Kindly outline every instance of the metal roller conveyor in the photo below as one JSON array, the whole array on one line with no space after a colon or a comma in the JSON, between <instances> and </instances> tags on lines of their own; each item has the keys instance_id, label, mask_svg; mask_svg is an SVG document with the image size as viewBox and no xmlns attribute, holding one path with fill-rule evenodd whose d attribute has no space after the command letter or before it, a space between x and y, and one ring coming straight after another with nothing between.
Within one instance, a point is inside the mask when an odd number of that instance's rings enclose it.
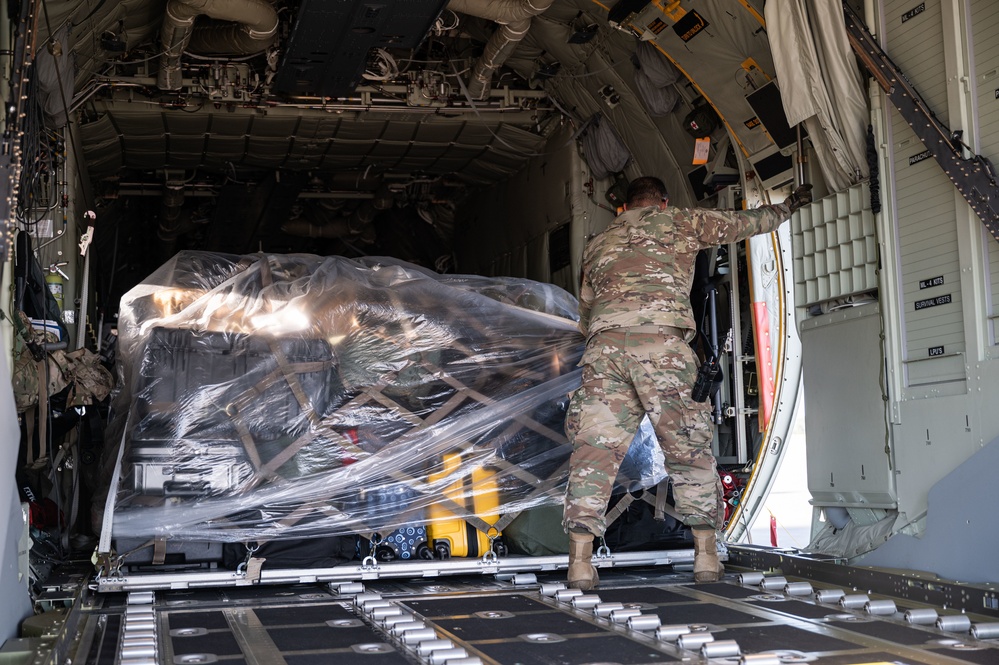
<instances>
[{"instance_id":1,"label":"metal roller conveyor","mask_svg":"<svg viewBox=\"0 0 999 665\"><path fill-rule=\"evenodd\" d=\"M786 579L782 576L774 576L772 577L766 577L758 584L762 589L767 591L782 590L788 583Z\"/></svg>"},{"instance_id":2,"label":"metal roller conveyor","mask_svg":"<svg viewBox=\"0 0 999 665\"><path fill-rule=\"evenodd\" d=\"M602 603L600 596L593 594L584 594L582 595L574 596L571 600L571 605L577 609L591 609Z\"/></svg>"},{"instance_id":3,"label":"metal roller conveyor","mask_svg":"<svg viewBox=\"0 0 999 665\"><path fill-rule=\"evenodd\" d=\"M982 640L989 639L999 638L999 623L974 623L970 630L972 636L976 639Z\"/></svg>"},{"instance_id":4,"label":"metal roller conveyor","mask_svg":"<svg viewBox=\"0 0 999 665\"><path fill-rule=\"evenodd\" d=\"M844 608L849 609L856 609L863 608L870 600L866 594L852 594L848 595L845 595L839 599L839 605Z\"/></svg>"},{"instance_id":5,"label":"metal roller conveyor","mask_svg":"<svg viewBox=\"0 0 999 665\"><path fill-rule=\"evenodd\" d=\"M132 592L128 596L123 622L123 626L119 648L119 661L124 665L128 665L149 662L155 663L158 659L158 648L157 627L155 609L150 603L154 602L154 592Z\"/></svg>"},{"instance_id":6,"label":"metal roller conveyor","mask_svg":"<svg viewBox=\"0 0 999 665\"><path fill-rule=\"evenodd\" d=\"M965 615L949 615L939 617L936 622L936 627L940 630L950 632L968 632L971 627L971 619Z\"/></svg>"},{"instance_id":7,"label":"metal roller conveyor","mask_svg":"<svg viewBox=\"0 0 999 665\"><path fill-rule=\"evenodd\" d=\"M391 632L395 625L402 623L409 623L415 621L415 616L410 613L404 612L399 614L386 616L382 619L381 624L385 629Z\"/></svg>"},{"instance_id":8,"label":"metal roller conveyor","mask_svg":"<svg viewBox=\"0 0 999 665\"><path fill-rule=\"evenodd\" d=\"M627 626L630 630L641 631L648 631L655 630L660 627L661 623L660 617L656 615L640 614L640 615L629 617L627 621Z\"/></svg>"},{"instance_id":9,"label":"metal roller conveyor","mask_svg":"<svg viewBox=\"0 0 999 665\"><path fill-rule=\"evenodd\" d=\"M453 648L436 650L432 652L427 660L432 665L443 665L459 659L468 657L468 653L465 648L457 647L451 647Z\"/></svg>"},{"instance_id":10,"label":"metal roller conveyor","mask_svg":"<svg viewBox=\"0 0 999 665\"><path fill-rule=\"evenodd\" d=\"M409 630L421 629L426 627L426 625L423 621L414 619L414 620L398 623L393 625L390 630L390 633L398 636Z\"/></svg>"},{"instance_id":11,"label":"metal roller conveyor","mask_svg":"<svg viewBox=\"0 0 999 665\"><path fill-rule=\"evenodd\" d=\"M562 589L555 592L554 596L556 600L561 603L570 603L573 597L584 595L583 590L568 588L566 589Z\"/></svg>"},{"instance_id":12,"label":"metal roller conveyor","mask_svg":"<svg viewBox=\"0 0 999 665\"><path fill-rule=\"evenodd\" d=\"M872 600L867 602L864 606L865 612L872 615L892 615L896 613L897 609L894 601L881 599L883 600Z\"/></svg>"},{"instance_id":13,"label":"metal roller conveyor","mask_svg":"<svg viewBox=\"0 0 999 665\"><path fill-rule=\"evenodd\" d=\"M374 600L381 600L382 598L381 594L368 592L364 592L354 596L353 600L354 606L361 607L364 602Z\"/></svg>"},{"instance_id":14,"label":"metal roller conveyor","mask_svg":"<svg viewBox=\"0 0 999 665\"><path fill-rule=\"evenodd\" d=\"M592 609L595 616L607 618L615 610L619 610L624 609L624 605L619 602L605 602L597 605Z\"/></svg>"},{"instance_id":15,"label":"metal roller conveyor","mask_svg":"<svg viewBox=\"0 0 999 665\"><path fill-rule=\"evenodd\" d=\"M126 601L128 606L143 605L149 605L154 602L155 592L151 591L134 591L129 593Z\"/></svg>"},{"instance_id":16,"label":"metal roller conveyor","mask_svg":"<svg viewBox=\"0 0 999 665\"><path fill-rule=\"evenodd\" d=\"M220 645L235 643L260 655L258 663L293 662L299 653L313 653L331 662L351 662L348 652L374 655L394 653L409 662L425 665L454 665L472 657L493 665L573 659L593 663L644 663L650 661L650 650L693 662L757 665L785 665L813 660L841 663L881 663L889 652L901 662L923 663L945 659L991 664L999 650L999 610L933 602L937 599L900 596L862 578L837 589L836 580L789 572L783 595L736 583L734 574L712 585L692 585L688 574L654 570L640 572L610 570L594 592L570 589L555 581L546 597L538 586L514 588L509 578L459 579L445 585L435 579L386 582L365 580L366 591L340 599L323 582L316 583L318 591L260 585L231 593L232 605L210 598L200 604L186 591L156 593L154 603L109 608L120 628L103 639L120 665L135 665L144 660L161 664L180 654L188 662L214 662L216 634ZM544 570L537 577L558 580L564 572ZM837 599L835 604L811 602L813 598ZM939 618L946 633L931 627ZM757 570L785 570L775 565ZM767 579L776 587L777 574Z\"/></svg>"},{"instance_id":17,"label":"metal roller conveyor","mask_svg":"<svg viewBox=\"0 0 999 665\"><path fill-rule=\"evenodd\" d=\"M919 608L907 610L904 615L905 622L920 625L934 625L938 619L938 615L937 611L931 608Z\"/></svg>"},{"instance_id":18,"label":"metal roller conveyor","mask_svg":"<svg viewBox=\"0 0 999 665\"><path fill-rule=\"evenodd\" d=\"M137 646L139 647L127 646L122 648L121 652L123 660L137 658L154 658L156 655L156 648L154 643L146 646Z\"/></svg>"},{"instance_id":19,"label":"metal roller conveyor","mask_svg":"<svg viewBox=\"0 0 999 665\"><path fill-rule=\"evenodd\" d=\"M710 659L731 658L741 655L741 649L738 643L734 640L719 640L705 643L701 645L701 655L705 658Z\"/></svg>"},{"instance_id":20,"label":"metal roller conveyor","mask_svg":"<svg viewBox=\"0 0 999 665\"><path fill-rule=\"evenodd\" d=\"M372 621L379 622L390 616L400 615L404 613L400 607L393 605L390 605L373 608L369 614Z\"/></svg>"},{"instance_id":21,"label":"metal roller conveyor","mask_svg":"<svg viewBox=\"0 0 999 665\"><path fill-rule=\"evenodd\" d=\"M836 604L845 596L845 592L840 589L825 589L815 592L815 598L816 602L827 604Z\"/></svg>"},{"instance_id":22,"label":"metal roller conveyor","mask_svg":"<svg viewBox=\"0 0 999 665\"><path fill-rule=\"evenodd\" d=\"M711 633L701 632L696 633L688 633L680 636L677 640L677 646L682 649L688 651L699 651L704 644L714 641L714 637Z\"/></svg>"},{"instance_id":23,"label":"metal roller conveyor","mask_svg":"<svg viewBox=\"0 0 999 665\"><path fill-rule=\"evenodd\" d=\"M374 611L383 610L394 607L390 601L384 600L373 600L371 601L367 601L360 610L365 614L371 616Z\"/></svg>"},{"instance_id":24,"label":"metal roller conveyor","mask_svg":"<svg viewBox=\"0 0 999 665\"><path fill-rule=\"evenodd\" d=\"M807 582L790 582L784 586L784 594L792 596L810 596L813 592L813 588L811 584Z\"/></svg>"},{"instance_id":25,"label":"metal roller conveyor","mask_svg":"<svg viewBox=\"0 0 999 665\"><path fill-rule=\"evenodd\" d=\"M425 641L435 639L437 636L434 630L429 628L415 628L403 632L401 635L401 639L403 643L409 646L413 646Z\"/></svg>"},{"instance_id":26,"label":"metal roller conveyor","mask_svg":"<svg viewBox=\"0 0 999 665\"><path fill-rule=\"evenodd\" d=\"M540 585L539 593L543 596L554 597L557 591L566 589L567 588L565 584L560 582L554 583L544 583Z\"/></svg>"},{"instance_id":27,"label":"metal roller conveyor","mask_svg":"<svg viewBox=\"0 0 999 665\"><path fill-rule=\"evenodd\" d=\"M689 625L684 624L682 625L665 625L657 629L656 634L657 639L668 642L676 642L680 636L691 633L692 631Z\"/></svg>"},{"instance_id":28,"label":"metal roller conveyor","mask_svg":"<svg viewBox=\"0 0 999 665\"><path fill-rule=\"evenodd\" d=\"M450 639L433 639L431 640L423 641L417 644L416 651L419 656L426 658L430 656L435 651L452 649L455 645Z\"/></svg>"},{"instance_id":29,"label":"metal roller conveyor","mask_svg":"<svg viewBox=\"0 0 999 665\"><path fill-rule=\"evenodd\" d=\"M612 610L609 616L610 620L615 623L626 623L630 618L638 616L642 614L642 611L638 609L626 608Z\"/></svg>"}]
</instances>

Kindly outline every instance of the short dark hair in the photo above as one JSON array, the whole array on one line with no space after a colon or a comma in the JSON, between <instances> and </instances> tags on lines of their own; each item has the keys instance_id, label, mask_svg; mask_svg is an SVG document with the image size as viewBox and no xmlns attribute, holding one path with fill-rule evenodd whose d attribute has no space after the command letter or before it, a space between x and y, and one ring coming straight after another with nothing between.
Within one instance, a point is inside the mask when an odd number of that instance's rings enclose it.
<instances>
[{"instance_id":1,"label":"short dark hair","mask_svg":"<svg viewBox=\"0 0 999 665\"><path fill-rule=\"evenodd\" d=\"M667 190L664 183L658 178L650 176L646 176L637 178L630 183L627 193L627 203L631 208L646 206L656 205L668 198Z\"/></svg>"}]
</instances>

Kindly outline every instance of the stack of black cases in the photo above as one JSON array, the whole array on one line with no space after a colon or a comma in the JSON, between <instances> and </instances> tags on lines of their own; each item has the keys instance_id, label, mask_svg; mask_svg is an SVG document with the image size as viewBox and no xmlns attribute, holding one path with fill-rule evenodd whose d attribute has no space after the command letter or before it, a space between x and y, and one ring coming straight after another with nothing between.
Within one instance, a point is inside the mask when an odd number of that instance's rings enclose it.
<instances>
[{"instance_id":1,"label":"stack of black cases","mask_svg":"<svg viewBox=\"0 0 999 665\"><path fill-rule=\"evenodd\" d=\"M257 467L265 468L308 429L311 419L328 413L343 390L338 388L330 344L323 339L267 338L237 333L232 334L156 327L151 329L142 354L134 409L140 418L130 436L131 490L138 496L180 501L224 495L245 490ZM220 559L221 542L167 542L166 562L198 563ZM126 538L117 547L129 552L128 562L134 565L153 563L154 547ZM190 406L207 401L213 408L199 411L197 419L190 419ZM293 469L280 467L273 472L295 475Z\"/></svg>"}]
</instances>

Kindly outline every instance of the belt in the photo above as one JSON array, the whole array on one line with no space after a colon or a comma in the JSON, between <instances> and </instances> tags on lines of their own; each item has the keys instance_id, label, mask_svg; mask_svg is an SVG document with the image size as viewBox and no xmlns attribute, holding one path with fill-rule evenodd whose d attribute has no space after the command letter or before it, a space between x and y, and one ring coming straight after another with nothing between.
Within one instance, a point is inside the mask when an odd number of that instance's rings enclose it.
<instances>
[{"instance_id":1,"label":"belt","mask_svg":"<svg viewBox=\"0 0 999 665\"><path fill-rule=\"evenodd\" d=\"M655 334L665 336L675 337L689 341L693 338L695 332L694 330L665 325L641 325L639 326L629 326L616 329L622 332L636 333Z\"/></svg>"}]
</instances>

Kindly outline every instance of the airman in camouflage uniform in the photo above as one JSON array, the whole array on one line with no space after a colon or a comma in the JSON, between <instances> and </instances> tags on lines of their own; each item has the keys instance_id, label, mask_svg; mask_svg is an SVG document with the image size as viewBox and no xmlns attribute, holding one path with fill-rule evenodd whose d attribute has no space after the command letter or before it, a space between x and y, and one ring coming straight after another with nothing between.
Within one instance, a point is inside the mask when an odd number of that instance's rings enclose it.
<instances>
[{"instance_id":1,"label":"airman in camouflage uniform","mask_svg":"<svg viewBox=\"0 0 999 665\"><path fill-rule=\"evenodd\" d=\"M563 522L570 535L569 585L588 590L599 582L591 562L593 536L605 533L604 517L616 474L643 416L648 414L659 439L672 481L677 510L693 529L695 540L695 581L716 581L721 573L714 532L722 527L721 488L711 447L712 431L709 422L709 405L690 399L698 362L688 343L696 333L689 300L696 256L700 250L775 230L799 206L811 201L810 185L801 186L783 203L745 211L669 208L665 186L658 178L645 177L631 182L626 210L587 245L583 257L583 278L580 297L580 328L587 338L581 387L573 394L566 418L566 431L574 446Z\"/></svg>"}]
</instances>

